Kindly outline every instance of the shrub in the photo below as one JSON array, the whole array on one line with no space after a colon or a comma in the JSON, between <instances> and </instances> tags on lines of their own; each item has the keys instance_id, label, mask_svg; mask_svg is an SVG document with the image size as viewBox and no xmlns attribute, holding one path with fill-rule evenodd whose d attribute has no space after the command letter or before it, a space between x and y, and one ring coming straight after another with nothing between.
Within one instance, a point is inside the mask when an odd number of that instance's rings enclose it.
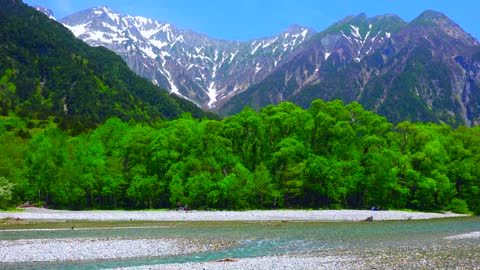
<instances>
[{"instance_id":1,"label":"shrub","mask_svg":"<svg viewBox=\"0 0 480 270\"><path fill-rule=\"evenodd\" d=\"M5 208L9 205L7 205L10 201L12 198L12 193L13 187L14 185L8 181L5 177L0 177L0 208Z\"/></svg>"},{"instance_id":2,"label":"shrub","mask_svg":"<svg viewBox=\"0 0 480 270\"><path fill-rule=\"evenodd\" d=\"M453 199L452 199L449 206L448 205L448 210L452 211L452 212L464 214L469 214L470 212L470 211L466 202L467 201L465 201L461 199L455 198Z\"/></svg>"}]
</instances>

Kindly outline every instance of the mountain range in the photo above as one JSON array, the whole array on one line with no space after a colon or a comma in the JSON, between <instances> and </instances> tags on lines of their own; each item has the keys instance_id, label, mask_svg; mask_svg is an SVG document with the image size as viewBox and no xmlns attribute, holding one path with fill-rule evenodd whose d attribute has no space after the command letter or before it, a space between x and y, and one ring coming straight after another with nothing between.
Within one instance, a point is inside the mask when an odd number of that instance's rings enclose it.
<instances>
[{"instance_id":1,"label":"mountain range","mask_svg":"<svg viewBox=\"0 0 480 270\"><path fill-rule=\"evenodd\" d=\"M105 7L96 7L73 14L59 20L79 38L94 46L104 46L118 53L134 71L158 85L192 101L201 106L211 108L216 106L229 96L244 90L254 83L259 82L281 64L285 57L314 34L314 30L304 27L294 25L278 36L245 42L240 42L211 39L204 35L191 31L179 29L171 24L137 16L122 15Z\"/></svg>"},{"instance_id":2,"label":"mountain range","mask_svg":"<svg viewBox=\"0 0 480 270\"><path fill-rule=\"evenodd\" d=\"M389 121L396 123L406 120L415 121L444 123L452 125L476 125L480 123L480 43L444 15L433 11L426 11L410 23L406 23L396 16L388 15L369 18L363 14L353 17L349 17L315 36L303 44L285 64L278 68L262 81L229 100L221 109L229 115L238 112L246 105L256 108L289 100L306 107L316 98L327 100L340 99L347 103L358 101L366 108L387 117Z\"/></svg>"},{"instance_id":3,"label":"mountain range","mask_svg":"<svg viewBox=\"0 0 480 270\"><path fill-rule=\"evenodd\" d=\"M349 16L320 32L301 26L293 26L276 36L244 42L217 40L191 31L178 29L171 24L150 19L119 14L106 7L96 7L70 15L60 21L78 37L93 46L105 46L120 55L134 71L158 85L203 107L218 111L224 115L231 115L239 112L247 105L257 110L266 105L289 101L308 107L311 101L317 98L326 100L341 99L346 103L358 101L366 108L387 117L389 121L397 123L403 120L446 123L454 126L463 125L477 125L480 121L480 43L443 14L433 11L425 11L409 23L392 14L370 17L364 14Z\"/></svg>"}]
</instances>

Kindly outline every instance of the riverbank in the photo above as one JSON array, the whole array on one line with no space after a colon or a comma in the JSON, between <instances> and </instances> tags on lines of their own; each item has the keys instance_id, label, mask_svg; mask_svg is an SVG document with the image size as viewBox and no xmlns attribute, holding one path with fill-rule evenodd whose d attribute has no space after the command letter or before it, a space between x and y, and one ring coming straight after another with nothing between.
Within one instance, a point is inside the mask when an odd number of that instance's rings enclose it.
<instances>
[{"instance_id":1,"label":"riverbank","mask_svg":"<svg viewBox=\"0 0 480 270\"><path fill-rule=\"evenodd\" d=\"M122 259L145 257L158 257L180 255L210 251L214 251L216 247L222 246L218 244L202 242L201 244L181 239L124 239L118 238L114 239L108 238L54 238L52 239L30 239L8 240L0 240L0 263L42 262L74 261L97 260Z\"/></svg>"},{"instance_id":2,"label":"riverbank","mask_svg":"<svg viewBox=\"0 0 480 270\"><path fill-rule=\"evenodd\" d=\"M121 268L117 268L120 270L179 270L204 269L213 270L238 269L255 269L259 270L290 269L315 270L324 269L352 269L348 267L352 265L356 258L352 256L330 255L319 256L313 257L297 255L283 255L279 256L269 256L252 258L232 259L233 258L218 261L197 263L180 263L172 264L150 265L137 267Z\"/></svg>"},{"instance_id":3,"label":"riverbank","mask_svg":"<svg viewBox=\"0 0 480 270\"><path fill-rule=\"evenodd\" d=\"M373 221L392 220L413 220L456 217L469 216L447 212L443 213L410 212L402 211L380 211L358 210L263 210L241 211L103 211L78 211L56 210L37 208L27 208L22 212L0 212L0 218L35 220L79 220L102 221L311 221L362 221L371 217Z\"/></svg>"}]
</instances>

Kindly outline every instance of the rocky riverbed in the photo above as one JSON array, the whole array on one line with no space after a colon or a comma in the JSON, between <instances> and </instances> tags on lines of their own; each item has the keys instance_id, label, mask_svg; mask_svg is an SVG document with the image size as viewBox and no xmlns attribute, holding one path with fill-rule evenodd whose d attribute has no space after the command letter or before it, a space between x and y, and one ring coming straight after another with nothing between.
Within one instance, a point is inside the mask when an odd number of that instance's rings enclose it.
<instances>
[{"instance_id":1,"label":"rocky riverbed","mask_svg":"<svg viewBox=\"0 0 480 270\"><path fill-rule=\"evenodd\" d=\"M279 229L288 225L302 227L303 222L348 222L338 224L351 229L349 222L358 222L372 216L373 221L390 220L398 220L402 224L409 224L411 220L446 218L465 216L449 213L428 213L392 211L340 210L311 211L293 210L232 212L226 211L70 211L29 208L22 212L0 212L0 233L15 235L20 232L43 233L50 230L49 238L23 237L0 240L0 263L8 269L13 269L25 263L45 262L48 269L48 262L71 262L121 260L135 258L160 258L180 255L187 256L209 252L215 253L242 246L242 239L216 237L215 230L222 228L222 222L232 222L226 227L232 228L232 224L242 224L247 232L252 224L272 230ZM478 231L465 231L425 242L408 240L409 245L395 245L389 244L385 246L375 244L355 245L355 248L345 247L306 251L293 250L280 255L251 255L254 257L228 257L228 253L223 257L200 262L170 263L152 263L146 260L144 266L126 267L121 269L313 269L451 269L480 269L480 222ZM153 222L155 230L168 230L176 227L175 223L195 227L196 222L220 224L208 229L213 231L213 237L179 236L168 237L145 234L139 236L91 237L81 237L67 233L97 230L109 230L108 226L116 226L126 224L121 230L148 229L150 225L144 226L142 221ZM76 223L89 220L86 224L97 224L101 228L71 227L67 224ZM49 228L50 221L57 224L66 223L59 227ZM330 226L333 230L338 226L331 223L319 227ZM116 222L103 228L103 225L112 221ZM65 236L57 238L56 234L62 232ZM474 219L473 228L478 223L478 219ZM45 225L29 227L38 223ZM370 224L360 227L371 228ZM110 227L115 230L121 227Z\"/></svg>"},{"instance_id":2,"label":"rocky riverbed","mask_svg":"<svg viewBox=\"0 0 480 270\"><path fill-rule=\"evenodd\" d=\"M427 246L423 245L403 246L384 248L385 247L366 246L363 250L353 249L343 249L331 251L315 252L304 254L289 254L278 256L268 256L252 258L232 259L198 263L187 263L152 265L130 268L120 268L124 270L131 270L135 269L148 270L160 269L165 270L180 270L203 269L213 270L234 269L301 269L305 270L328 269L449 269L480 269L480 240L479 231L472 234L463 234L442 239L436 244ZM467 239L471 241L461 241Z\"/></svg>"}]
</instances>

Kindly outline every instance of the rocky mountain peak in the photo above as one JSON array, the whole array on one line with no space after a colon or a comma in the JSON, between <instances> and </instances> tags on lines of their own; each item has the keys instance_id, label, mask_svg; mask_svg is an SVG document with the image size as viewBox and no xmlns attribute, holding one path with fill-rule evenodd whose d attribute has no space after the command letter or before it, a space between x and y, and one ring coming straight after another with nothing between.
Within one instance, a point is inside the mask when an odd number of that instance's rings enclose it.
<instances>
[{"instance_id":1,"label":"rocky mountain peak","mask_svg":"<svg viewBox=\"0 0 480 270\"><path fill-rule=\"evenodd\" d=\"M93 7L91 10L98 13L98 12L111 13L116 13L107 6L96 6L98 7Z\"/></svg>"},{"instance_id":2,"label":"rocky mountain peak","mask_svg":"<svg viewBox=\"0 0 480 270\"><path fill-rule=\"evenodd\" d=\"M56 20L56 17L55 19L53 11L47 8L40 6L34 6L34 7L36 10L41 12L48 16L51 19Z\"/></svg>"},{"instance_id":3,"label":"rocky mountain peak","mask_svg":"<svg viewBox=\"0 0 480 270\"><path fill-rule=\"evenodd\" d=\"M430 10L425 11L410 23L410 25L415 26L422 26L427 28L436 29L461 42L469 46L474 45L480 45L478 41L469 34L464 31L461 27L444 14L436 11Z\"/></svg>"},{"instance_id":4,"label":"rocky mountain peak","mask_svg":"<svg viewBox=\"0 0 480 270\"><path fill-rule=\"evenodd\" d=\"M336 53L341 63L348 63L351 61L360 62L365 56L369 55L382 45L385 41L389 40L392 34L397 32L402 27L407 24L397 16L391 15L385 15L372 17L368 17L364 12L360 14L348 16L328 28L320 34L320 38L325 54L325 59L331 55Z\"/></svg>"},{"instance_id":5,"label":"rocky mountain peak","mask_svg":"<svg viewBox=\"0 0 480 270\"><path fill-rule=\"evenodd\" d=\"M89 10L91 17L90 16L91 19L96 17L97 18L107 23L111 23L112 25L119 24L121 23L120 16L120 14L114 11L113 11L106 6L98 6L100 7L96 7Z\"/></svg>"},{"instance_id":6,"label":"rocky mountain peak","mask_svg":"<svg viewBox=\"0 0 480 270\"><path fill-rule=\"evenodd\" d=\"M296 24L294 24L290 26L284 31L282 32L285 33L296 33L304 31L306 29L307 29L311 30L307 27L306 27Z\"/></svg>"},{"instance_id":7,"label":"rocky mountain peak","mask_svg":"<svg viewBox=\"0 0 480 270\"><path fill-rule=\"evenodd\" d=\"M315 32L316 31L311 28L295 24L296 25L292 25L285 30L280 35L287 39L287 38L296 40L293 42L302 42L304 41L315 33ZM273 37L271 38L275 38L277 37Z\"/></svg>"},{"instance_id":8,"label":"rocky mountain peak","mask_svg":"<svg viewBox=\"0 0 480 270\"><path fill-rule=\"evenodd\" d=\"M398 16L394 14L384 14L386 15L381 15L375 16L369 19L371 23L378 24L386 26L387 25L391 28L390 30L398 29L406 25L407 24L403 19Z\"/></svg>"},{"instance_id":9,"label":"rocky mountain peak","mask_svg":"<svg viewBox=\"0 0 480 270\"><path fill-rule=\"evenodd\" d=\"M453 23L446 15L440 12L432 10L427 10L423 12L414 20L422 20L426 22L437 22L442 21L446 22Z\"/></svg>"},{"instance_id":10,"label":"rocky mountain peak","mask_svg":"<svg viewBox=\"0 0 480 270\"><path fill-rule=\"evenodd\" d=\"M431 27L435 26L441 29L447 29L460 28L459 26L444 14L436 11L431 10L427 10L422 13L410 23L411 25L422 26L426 26Z\"/></svg>"}]
</instances>

